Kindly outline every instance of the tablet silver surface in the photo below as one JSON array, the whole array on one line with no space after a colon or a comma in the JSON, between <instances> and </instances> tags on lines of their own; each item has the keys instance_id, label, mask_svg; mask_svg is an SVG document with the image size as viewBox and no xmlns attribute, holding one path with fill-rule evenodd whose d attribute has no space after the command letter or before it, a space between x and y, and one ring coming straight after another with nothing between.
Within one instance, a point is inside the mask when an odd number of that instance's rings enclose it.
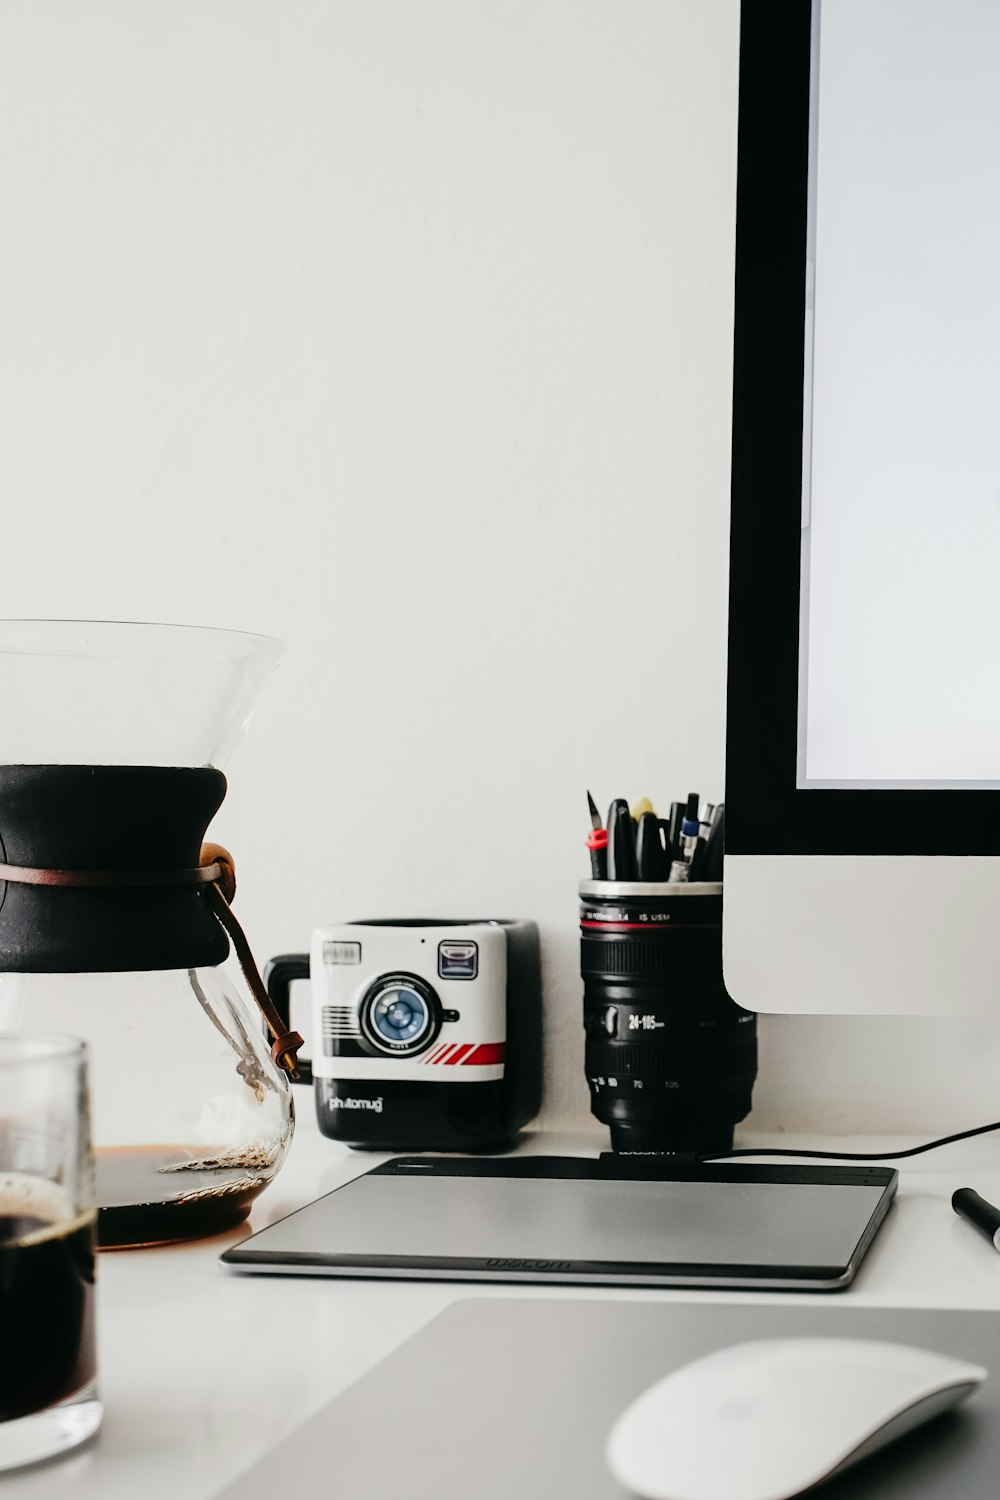
<instances>
[{"instance_id":1,"label":"tablet silver surface","mask_svg":"<svg viewBox=\"0 0 1000 1500\"><path fill-rule=\"evenodd\" d=\"M388 1276L472 1280L553 1280L580 1283L728 1286L811 1290L840 1288L850 1281L891 1200L897 1176L884 1170L705 1167L703 1178L616 1180L607 1176L559 1176L558 1158L533 1158L530 1176L525 1162L452 1163L407 1157L356 1179L223 1253L223 1262L240 1270L288 1274ZM577 1161L575 1170L599 1166Z\"/></svg>"}]
</instances>

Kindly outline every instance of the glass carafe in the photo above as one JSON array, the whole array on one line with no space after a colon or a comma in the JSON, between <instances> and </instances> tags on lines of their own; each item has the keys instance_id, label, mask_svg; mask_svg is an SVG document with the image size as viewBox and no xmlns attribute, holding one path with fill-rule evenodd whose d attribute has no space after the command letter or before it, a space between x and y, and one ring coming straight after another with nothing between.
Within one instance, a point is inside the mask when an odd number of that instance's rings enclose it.
<instances>
[{"instance_id":1,"label":"glass carafe","mask_svg":"<svg viewBox=\"0 0 1000 1500\"><path fill-rule=\"evenodd\" d=\"M283 645L266 637L212 629L102 622L0 621L0 1030L62 1033L86 1039L90 1047L100 1243L122 1246L201 1236L238 1223L282 1164L294 1125L287 1067L295 1063L266 1036L259 1005L219 967L229 954L223 871L201 840L227 789L221 767L249 720L262 682L276 664Z\"/></svg>"}]
</instances>

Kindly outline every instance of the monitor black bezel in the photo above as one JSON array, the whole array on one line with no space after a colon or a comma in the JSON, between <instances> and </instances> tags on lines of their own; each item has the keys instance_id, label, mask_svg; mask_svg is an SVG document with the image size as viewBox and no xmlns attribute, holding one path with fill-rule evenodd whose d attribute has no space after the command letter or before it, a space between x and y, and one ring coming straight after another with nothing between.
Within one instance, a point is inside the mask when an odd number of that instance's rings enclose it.
<instances>
[{"instance_id":1,"label":"monitor black bezel","mask_svg":"<svg viewBox=\"0 0 1000 1500\"><path fill-rule=\"evenodd\" d=\"M797 787L801 503L806 250L808 191L811 0L743 0L741 14L733 399L726 806L726 854L1000 855L1000 792L980 789L804 789Z\"/></svg>"}]
</instances>

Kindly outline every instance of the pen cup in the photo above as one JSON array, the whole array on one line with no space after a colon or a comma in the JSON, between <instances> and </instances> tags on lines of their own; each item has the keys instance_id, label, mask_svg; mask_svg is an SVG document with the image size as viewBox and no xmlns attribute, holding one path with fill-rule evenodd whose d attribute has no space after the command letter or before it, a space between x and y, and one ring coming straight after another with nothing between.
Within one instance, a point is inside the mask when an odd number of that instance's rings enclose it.
<instances>
[{"instance_id":1,"label":"pen cup","mask_svg":"<svg viewBox=\"0 0 1000 1500\"><path fill-rule=\"evenodd\" d=\"M735 1004L726 991L722 971L722 883L617 882L591 879L580 883L581 972L584 985L585 1069L594 1116L609 1127L613 1151L702 1155L732 1148L734 1126L749 1113L757 1070L756 1016Z\"/></svg>"}]
</instances>

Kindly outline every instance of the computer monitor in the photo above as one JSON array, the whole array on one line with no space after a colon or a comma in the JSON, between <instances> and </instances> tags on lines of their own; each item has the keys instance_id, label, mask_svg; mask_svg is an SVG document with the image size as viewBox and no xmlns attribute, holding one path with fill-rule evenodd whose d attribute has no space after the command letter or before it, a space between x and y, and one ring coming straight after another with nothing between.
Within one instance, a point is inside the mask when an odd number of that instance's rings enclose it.
<instances>
[{"instance_id":1,"label":"computer monitor","mask_svg":"<svg viewBox=\"0 0 1000 1500\"><path fill-rule=\"evenodd\" d=\"M1000 3L982 0L743 0L741 21L732 476L724 946L726 984L735 1000L753 1010L840 1013L988 1013L1000 1010L1000 205Z\"/></svg>"}]
</instances>

